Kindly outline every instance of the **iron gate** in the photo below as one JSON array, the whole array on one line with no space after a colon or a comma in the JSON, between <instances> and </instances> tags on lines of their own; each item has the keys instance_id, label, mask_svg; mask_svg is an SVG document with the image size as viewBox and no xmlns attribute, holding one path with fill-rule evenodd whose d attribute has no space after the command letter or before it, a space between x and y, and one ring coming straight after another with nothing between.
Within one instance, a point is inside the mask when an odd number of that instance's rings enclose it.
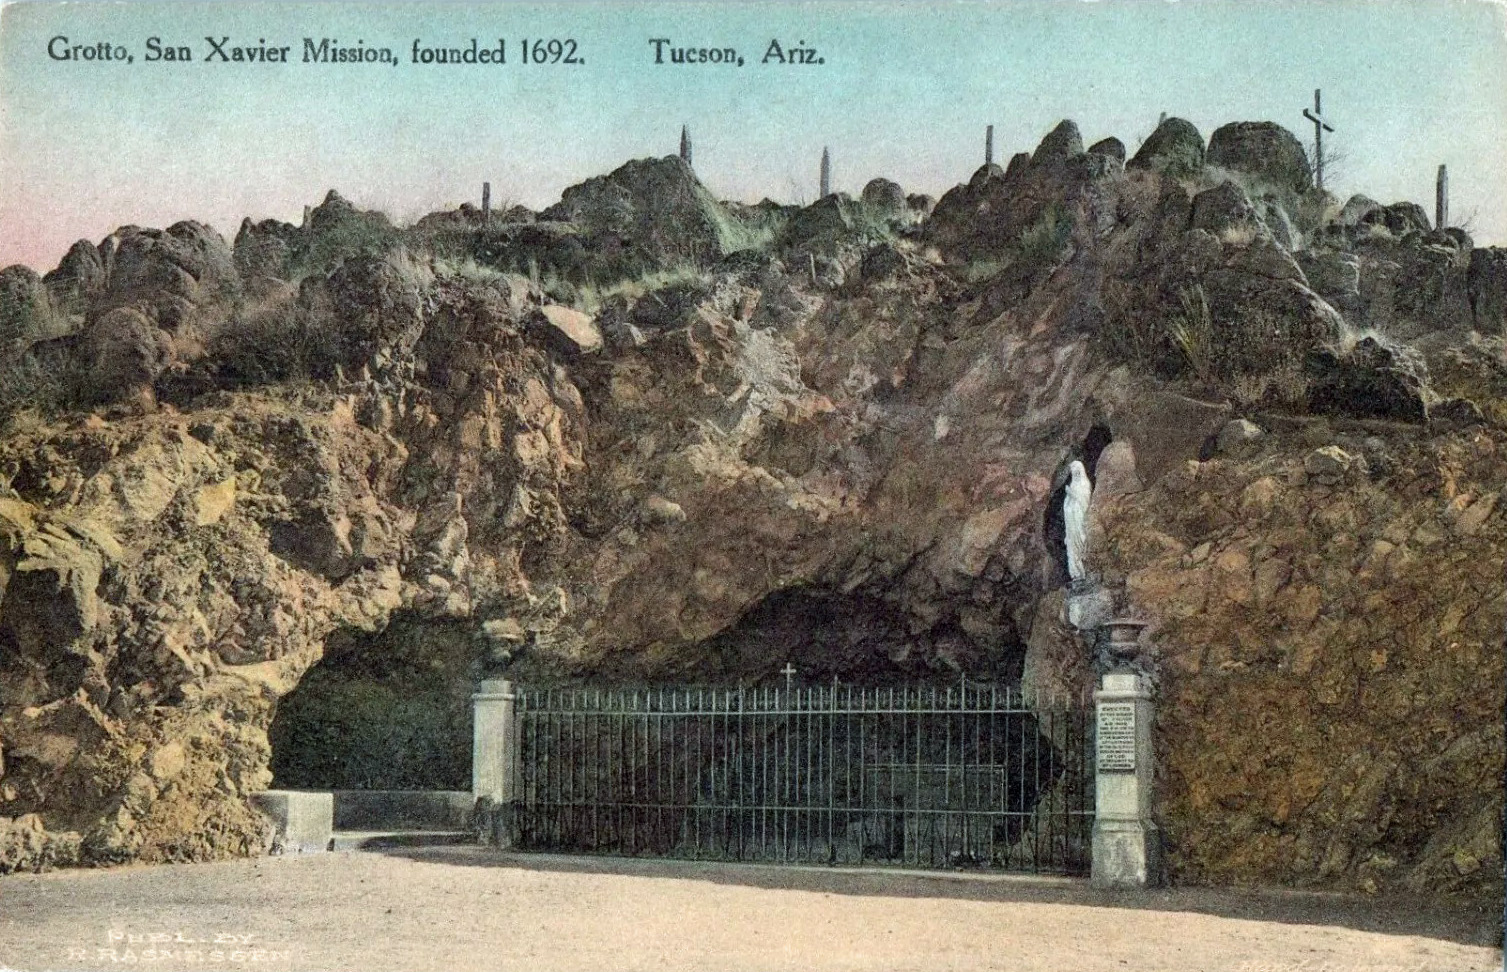
<instances>
[{"instance_id":1,"label":"iron gate","mask_svg":"<svg viewBox=\"0 0 1507 972\"><path fill-rule=\"evenodd\" d=\"M838 685L798 688L601 690L585 688L519 690L513 843L519 849L818 864L883 864L928 868L970 867L1065 873L1087 872L1093 819L1092 709L1081 701L1028 706L1017 689L965 682L951 687L864 688Z\"/></svg>"}]
</instances>

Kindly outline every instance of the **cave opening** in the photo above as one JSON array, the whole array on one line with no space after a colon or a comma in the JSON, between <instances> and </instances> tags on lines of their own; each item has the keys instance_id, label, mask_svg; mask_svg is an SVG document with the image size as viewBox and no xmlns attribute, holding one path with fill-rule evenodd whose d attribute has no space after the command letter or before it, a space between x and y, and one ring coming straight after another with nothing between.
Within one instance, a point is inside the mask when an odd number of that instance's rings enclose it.
<instances>
[{"instance_id":1,"label":"cave opening","mask_svg":"<svg viewBox=\"0 0 1507 972\"><path fill-rule=\"evenodd\" d=\"M471 786L472 695L479 672L477 643L469 626L400 615L378 634L341 630L327 640L324 658L309 670L296 688L280 700L269 730L273 786L282 789L343 790L469 790Z\"/></svg>"},{"instance_id":2,"label":"cave opening","mask_svg":"<svg viewBox=\"0 0 1507 972\"><path fill-rule=\"evenodd\" d=\"M704 643L702 656L719 681L775 682L787 662L798 671L800 682L811 684L836 680L856 685L893 685L918 682L944 684L964 677L978 681L1019 682L1026 647L1012 620L1012 592L1003 569L985 570L994 579L953 595L938 595L934 618L922 624L879 590L844 591L809 585L775 591L745 612L735 624Z\"/></svg>"}]
</instances>

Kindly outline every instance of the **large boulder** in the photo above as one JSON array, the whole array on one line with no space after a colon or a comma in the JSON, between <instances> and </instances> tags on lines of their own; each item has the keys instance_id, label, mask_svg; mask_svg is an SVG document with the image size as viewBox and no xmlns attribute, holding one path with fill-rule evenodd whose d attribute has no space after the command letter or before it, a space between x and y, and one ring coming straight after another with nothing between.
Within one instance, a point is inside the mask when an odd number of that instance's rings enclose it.
<instances>
[{"instance_id":1,"label":"large boulder","mask_svg":"<svg viewBox=\"0 0 1507 972\"><path fill-rule=\"evenodd\" d=\"M174 343L171 335L143 312L131 307L118 307L93 317L81 336L84 366L90 378L93 393L103 400L127 397L150 388L174 359Z\"/></svg>"},{"instance_id":2,"label":"large boulder","mask_svg":"<svg viewBox=\"0 0 1507 972\"><path fill-rule=\"evenodd\" d=\"M986 163L978 168L970 178L967 187L968 191L975 193L981 192L991 181L1003 180L1006 176L1005 170L995 163Z\"/></svg>"},{"instance_id":3,"label":"large boulder","mask_svg":"<svg viewBox=\"0 0 1507 972\"><path fill-rule=\"evenodd\" d=\"M1295 256L1312 289L1353 322L1359 322L1362 307L1360 289L1360 259L1355 254L1342 251L1322 251L1304 250Z\"/></svg>"},{"instance_id":4,"label":"large boulder","mask_svg":"<svg viewBox=\"0 0 1507 972\"><path fill-rule=\"evenodd\" d=\"M844 193L832 193L795 213L786 224L781 235L781 240L784 245L830 244L850 234L865 217L860 204Z\"/></svg>"},{"instance_id":5,"label":"large boulder","mask_svg":"<svg viewBox=\"0 0 1507 972\"><path fill-rule=\"evenodd\" d=\"M1063 120L1049 133L1044 137L1031 157L1030 162L1033 169L1051 172L1059 171L1071 160L1084 153L1083 141L1077 125L1072 120Z\"/></svg>"},{"instance_id":6,"label":"large boulder","mask_svg":"<svg viewBox=\"0 0 1507 972\"><path fill-rule=\"evenodd\" d=\"M1400 243L1387 233L1377 237L1362 236L1356 239L1354 253L1358 274L1358 302L1350 311L1352 324L1408 341L1428 333L1443 332L1465 334L1474 326L1469 285L1470 252L1460 250L1448 236L1439 236L1446 244L1428 242L1424 235L1413 233Z\"/></svg>"},{"instance_id":7,"label":"large boulder","mask_svg":"<svg viewBox=\"0 0 1507 972\"><path fill-rule=\"evenodd\" d=\"M1215 187L1199 193L1193 198L1191 228L1204 230L1216 234L1245 231L1253 234L1264 231L1264 224L1244 191L1232 182L1226 181Z\"/></svg>"},{"instance_id":8,"label":"large boulder","mask_svg":"<svg viewBox=\"0 0 1507 972\"><path fill-rule=\"evenodd\" d=\"M106 278L106 270L99 249L90 241L81 239L74 243L57 267L42 278L58 306L81 313L87 301L103 288Z\"/></svg>"},{"instance_id":9,"label":"large boulder","mask_svg":"<svg viewBox=\"0 0 1507 972\"><path fill-rule=\"evenodd\" d=\"M1281 126L1271 122L1237 122L1220 127L1211 136L1205 160L1208 165L1247 174L1273 187L1299 193L1312 189L1313 176L1311 167L1301 144L1295 135Z\"/></svg>"},{"instance_id":10,"label":"large boulder","mask_svg":"<svg viewBox=\"0 0 1507 972\"><path fill-rule=\"evenodd\" d=\"M907 208L906 195L900 185L888 179L876 178L865 185L861 194L861 199L864 204L877 211L887 214L897 214L905 212Z\"/></svg>"},{"instance_id":11,"label":"large boulder","mask_svg":"<svg viewBox=\"0 0 1507 972\"><path fill-rule=\"evenodd\" d=\"M93 313L129 306L149 315L161 326L173 332L222 319L240 294L240 279L230 247L220 235L205 224L185 220L162 230L127 227L113 233L107 287L94 304Z\"/></svg>"},{"instance_id":12,"label":"large boulder","mask_svg":"<svg viewBox=\"0 0 1507 972\"><path fill-rule=\"evenodd\" d=\"M1195 177L1203 169L1205 152L1202 136L1193 124L1181 118L1169 117L1162 121L1129 162L1127 168L1151 170L1176 178Z\"/></svg>"},{"instance_id":13,"label":"large boulder","mask_svg":"<svg viewBox=\"0 0 1507 972\"><path fill-rule=\"evenodd\" d=\"M1469 258L1467 283L1474 330L1487 335L1501 335L1507 332L1507 250L1496 247L1473 249Z\"/></svg>"},{"instance_id":14,"label":"large boulder","mask_svg":"<svg viewBox=\"0 0 1507 972\"><path fill-rule=\"evenodd\" d=\"M233 245L234 262L242 276L248 280L256 277L283 278L287 276L289 260L306 235L299 227L272 218L254 223L249 219L243 220Z\"/></svg>"},{"instance_id":15,"label":"large boulder","mask_svg":"<svg viewBox=\"0 0 1507 972\"><path fill-rule=\"evenodd\" d=\"M377 370L414 345L423 332L422 271L399 257L362 256L345 260L325 281L307 282L299 297L305 306L318 309L322 299L327 299L334 322L336 355L339 363L353 374L365 365Z\"/></svg>"},{"instance_id":16,"label":"large boulder","mask_svg":"<svg viewBox=\"0 0 1507 972\"><path fill-rule=\"evenodd\" d=\"M1420 205L1410 202L1399 202L1388 206L1374 208L1360 218L1361 225L1372 225L1384 227L1391 235L1399 238L1413 232L1426 233L1431 229L1430 221L1425 210Z\"/></svg>"},{"instance_id":17,"label":"large boulder","mask_svg":"<svg viewBox=\"0 0 1507 972\"><path fill-rule=\"evenodd\" d=\"M540 213L543 220L571 222L592 234L608 234L621 240L619 245L637 246L656 258L714 260L736 248L726 236L726 228L736 220L699 181L690 166L677 156L633 160L605 176L595 177L565 190L560 202Z\"/></svg>"},{"instance_id":18,"label":"large boulder","mask_svg":"<svg viewBox=\"0 0 1507 972\"><path fill-rule=\"evenodd\" d=\"M1087 153L1093 155L1100 155L1114 159L1123 164L1126 159L1126 150L1124 145L1118 138L1108 137L1093 144L1087 149Z\"/></svg>"},{"instance_id":19,"label":"large boulder","mask_svg":"<svg viewBox=\"0 0 1507 972\"><path fill-rule=\"evenodd\" d=\"M1381 418L1420 423L1427 420L1427 367L1421 356L1400 347L1389 347L1368 336L1344 354L1323 348L1310 354L1306 363L1310 378L1309 407L1313 412L1371 418Z\"/></svg>"},{"instance_id":20,"label":"large boulder","mask_svg":"<svg viewBox=\"0 0 1507 972\"><path fill-rule=\"evenodd\" d=\"M48 292L40 277L31 269L21 265L14 265L0 270L0 352L25 345L45 335L51 321L51 308Z\"/></svg>"},{"instance_id":21,"label":"large boulder","mask_svg":"<svg viewBox=\"0 0 1507 972\"><path fill-rule=\"evenodd\" d=\"M542 334L549 345L568 358L595 352L603 347L603 337L591 316L571 308L555 305L546 305L539 310L533 323Z\"/></svg>"},{"instance_id":22,"label":"large boulder","mask_svg":"<svg viewBox=\"0 0 1507 972\"><path fill-rule=\"evenodd\" d=\"M1351 228L1359 226L1366 216L1375 211L1382 208L1380 203L1362 194L1355 194L1348 199L1334 219L1334 223L1342 227Z\"/></svg>"}]
</instances>

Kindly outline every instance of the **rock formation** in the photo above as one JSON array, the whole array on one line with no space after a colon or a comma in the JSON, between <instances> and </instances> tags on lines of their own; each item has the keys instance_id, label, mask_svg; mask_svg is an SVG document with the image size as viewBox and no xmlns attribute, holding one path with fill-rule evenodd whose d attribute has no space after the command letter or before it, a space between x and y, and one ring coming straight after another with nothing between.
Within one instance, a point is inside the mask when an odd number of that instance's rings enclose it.
<instances>
[{"instance_id":1,"label":"rock formation","mask_svg":"<svg viewBox=\"0 0 1507 972\"><path fill-rule=\"evenodd\" d=\"M1075 457L1095 479L1088 564L1117 602L1154 621L1161 659L1161 808L1173 879L1500 894L1502 652L1507 393L1501 253L1411 226L1406 207L1349 207L1332 221L1279 129L1220 128L1208 151L1193 126L1171 118L1131 157L1065 122L1003 170L989 166L930 206L877 179L858 201L836 194L805 208L720 204L678 159L639 161L573 188L550 210L398 228L332 194L302 228L246 223L233 250L205 226L121 230L43 280L72 323L4 360L83 376L89 394L10 394L0 473L0 868L205 858L260 852L266 835L246 796L278 775L316 785L331 768L299 749L301 734L335 712L368 726L404 698L415 752L440 752L427 768L392 758L390 780L463 786L466 694L475 678L759 682L790 659L809 678L954 680L959 674L1079 692L1093 671L1070 629L1053 478ZM381 767L379 740L350 738L344 765ZM7 270L5 294L36 294L34 275Z\"/></svg>"}]
</instances>

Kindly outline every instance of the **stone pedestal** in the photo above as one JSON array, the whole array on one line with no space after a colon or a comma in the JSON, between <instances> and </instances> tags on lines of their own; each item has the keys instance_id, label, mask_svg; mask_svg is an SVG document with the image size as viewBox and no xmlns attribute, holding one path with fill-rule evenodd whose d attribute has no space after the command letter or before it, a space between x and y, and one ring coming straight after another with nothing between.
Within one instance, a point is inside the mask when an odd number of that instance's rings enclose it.
<instances>
[{"instance_id":1,"label":"stone pedestal","mask_svg":"<svg viewBox=\"0 0 1507 972\"><path fill-rule=\"evenodd\" d=\"M308 853L323 852L329 849L333 835L333 794L328 792L313 792L282 790L271 790L250 794L252 803L274 821L276 838L284 853Z\"/></svg>"},{"instance_id":2,"label":"stone pedestal","mask_svg":"<svg viewBox=\"0 0 1507 972\"><path fill-rule=\"evenodd\" d=\"M1114 672L1104 675L1096 695L1096 812L1092 843L1092 884L1102 888L1143 888L1157 883L1160 870L1160 835L1151 817L1151 789L1153 770L1151 732L1153 711L1149 691L1142 676L1128 672Z\"/></svg>"},{"instance_id":3,"label":"stone pedestal","mask_svg":"<svg viewBox=\"0 0 1507 972\"><path fill-rule=\"evenodd\" d=\"M485 838L505 848L511 844L512 816L517 775L518 746L514 691L512 682L505 680L483 680L473 696L474 734L473 739L473 796L478 805L489 808L490 820L477 820Z\"/></svg>"}]
</instances>

